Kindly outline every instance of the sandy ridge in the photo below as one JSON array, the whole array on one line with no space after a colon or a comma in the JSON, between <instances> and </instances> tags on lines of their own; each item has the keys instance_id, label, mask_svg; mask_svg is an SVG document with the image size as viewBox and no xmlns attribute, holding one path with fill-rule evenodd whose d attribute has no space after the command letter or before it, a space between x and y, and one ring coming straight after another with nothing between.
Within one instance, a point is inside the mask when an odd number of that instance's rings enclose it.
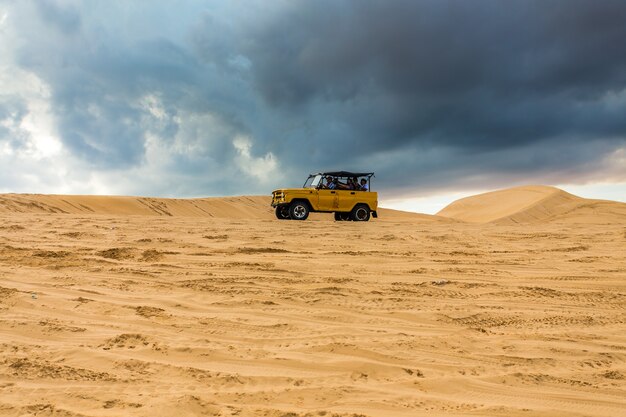
<instances>
[{"instance_id":1,"label":"sandy ridge","mask_svg":"<svg viewBox=\"0 0 626 417\"><path fill-rule=\"evenodd\" d=\"M576 196L554 187L544 186L521 186L472 196L455 201L437 213L436 215L474 223L522 224L549 222L602 223L614 223L618 221L626 221L626 204L612 201L587 199Z\"/></svg>"}]
</instances>

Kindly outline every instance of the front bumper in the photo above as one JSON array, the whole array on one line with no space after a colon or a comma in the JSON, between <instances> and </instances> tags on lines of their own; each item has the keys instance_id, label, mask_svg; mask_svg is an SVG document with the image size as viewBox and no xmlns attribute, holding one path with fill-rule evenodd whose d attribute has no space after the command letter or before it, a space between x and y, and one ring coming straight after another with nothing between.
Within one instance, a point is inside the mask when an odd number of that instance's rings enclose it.
<instances>
[{"instance_id":1,"label":"front bumper","mask_svg":"<svg viewBox=\"0 0 626 417\"><path fill-rule=\"evenodd\" d=\"M280 205L285 204L285 193L280 191L274 191L272 194L272 200L271 205L272 207L276 207Z\"/></svg>"}]
</instances>

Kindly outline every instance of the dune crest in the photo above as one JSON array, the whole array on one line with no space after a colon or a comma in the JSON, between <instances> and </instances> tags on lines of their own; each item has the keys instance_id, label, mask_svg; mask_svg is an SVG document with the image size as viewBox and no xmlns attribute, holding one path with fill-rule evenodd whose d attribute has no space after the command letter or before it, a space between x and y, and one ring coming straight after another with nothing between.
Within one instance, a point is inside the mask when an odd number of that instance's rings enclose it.
<instances>
[{"instance_id":1,"label":"dune crest","mask_svg":"<svg viewBox=\"0 0 626 417\"><path fill-rule=\"evenodd\" d=\"M577 223L590 223L624 221L626 217L626 204L612 201L587 199L576 196L554 187L534 185L517 187L485 193L460 199L443 208L437 215L467 222L478 223L516 224L540 223L553 221Z\"/></svg>"},{"instance_id":2,"label":"dune crest","mask_svg":"<svg viewBox=\"0 0 626 417\"><path fill-rule=\"evenodd\" d=\"M137 215L181 216L188 217L247 218L261 218L268 217L273 213L269 204L269 197L259 196L247 196L212 198L182 199L122 196L65 195L18 194L0 195L0 213L46 213L71 214Z\"/></svg>"}]
</instances>

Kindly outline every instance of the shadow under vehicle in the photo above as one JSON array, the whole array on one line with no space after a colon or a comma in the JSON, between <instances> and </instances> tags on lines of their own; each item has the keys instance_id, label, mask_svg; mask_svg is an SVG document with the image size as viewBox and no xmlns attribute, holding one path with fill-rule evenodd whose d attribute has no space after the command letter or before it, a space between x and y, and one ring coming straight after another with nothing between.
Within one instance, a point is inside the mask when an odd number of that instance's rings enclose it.
<instances>
[{"instance_id":1,"label":"shadow under vehicle","mask_svg":"<svg viewBox=\"0 0 626 417\"><path fill-rule=\"evenodd\" d=\"M365 173L361 172L334 171L330 172L322 172L309 175L302 188L286 188L273 191L271 204L275 209L276 217L281 220L306 220L311 212L334 213L335 221L368 221L371 217L377 218L378 197L377 192L372 192L370 186L374 172Z\"/></svg>"}]
</instances>

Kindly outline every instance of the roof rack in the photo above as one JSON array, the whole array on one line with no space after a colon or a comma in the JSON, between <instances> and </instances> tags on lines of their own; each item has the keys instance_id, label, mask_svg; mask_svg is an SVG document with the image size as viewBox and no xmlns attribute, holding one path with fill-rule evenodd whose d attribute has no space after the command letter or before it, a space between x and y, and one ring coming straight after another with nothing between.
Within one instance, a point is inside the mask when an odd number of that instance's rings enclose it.
<instances>
[{"instance_id":1,"label":"roof rack","mask_svg":"<svg viewBox=\"0 0 626 417\"><path fill-rule=\"evenodd\" d=\"M318 174L325 175L323 176L328 175L336 177L371 177L375 174L373 172L369 172L365 173L359 172L337 171L329 171L327 172L321 172Z\"/></svg>"}]
</instances>

